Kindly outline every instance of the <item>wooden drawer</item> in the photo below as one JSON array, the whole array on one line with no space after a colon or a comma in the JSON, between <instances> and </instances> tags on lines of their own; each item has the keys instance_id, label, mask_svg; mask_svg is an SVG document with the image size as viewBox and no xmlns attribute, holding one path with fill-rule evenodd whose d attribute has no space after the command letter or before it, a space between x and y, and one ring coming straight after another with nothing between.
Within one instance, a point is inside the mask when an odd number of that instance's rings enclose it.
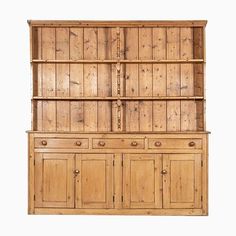
<instances>
[{"instance_id":1,"label":"wooden drawer","mask_svg":"<svg viewBox=\"0 0 236 236\"><path fill-rule=\"evenodd\" d=\"M78 149L76 148L83 149L87 149L88 147L88 139L84 138L73 139L67 138L35 138L35 148L73 148Z\"/></svg>"},{"instance_id":2,"label":"wooden drawer","mask_svg":"<svg viewBox=\"0 0 236 236\"><path fill-rule=\"evenodd\" d=\"M108 148L115 149L144 149L144 139L127 139L111 138L107 139L109 138L102 139L98 138L99 139L93 139L92 142L92 148L95 149L110 149Z\"/></svg>"},{"instance_id":3,"label":"wooden drawer","mask_svg":"<svg viewBox=\"0 0 236 236\"><path fill-rule=\"evenodd\" d=\"M148 139L148 148L151 149L201 149L202 147L202 140L200 139L178 138L179 139L171 138L165 138L167 139L162 138L158 139L159 138Z\"/></svg>"}]
</instances>

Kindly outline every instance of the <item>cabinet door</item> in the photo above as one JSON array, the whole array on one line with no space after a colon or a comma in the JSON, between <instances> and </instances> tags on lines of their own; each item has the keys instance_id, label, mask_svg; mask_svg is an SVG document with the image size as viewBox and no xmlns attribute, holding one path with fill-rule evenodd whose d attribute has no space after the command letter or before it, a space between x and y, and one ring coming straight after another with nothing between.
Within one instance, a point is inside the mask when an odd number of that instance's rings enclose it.
<instances>
[{"instance_id":1,"label":"cabinet door","mask_svg":"<svg viewBox=\"0 0 236 236\"><path fill-rule=\"evenodd\" d=\"M76 178L76 208L113 208L113 154L77 154L76 157L76 171L79 172Z\"/></svg>"},{"instance_id":2,"label":"cabinet door","mask_svg":"<svg viewBox=\"0 0 236 236\"><path fill-rule=\"evenodd\" d=\"M124 197L123 208L162 208L162 179L161 175L162 163L162 154L125 154L123 158L123 189Z\"/></svg>"},{"instance_id":3,"label":"cabinet door","mask_svg":"<svg viewBox=\"0 0 236 236\"><path fill-rule=\"evenodd\" d=\"M74 207L74 179L73 175L74 163L74 154L62 154L36 153L35 158L35 207L65 207L70 208Z\"/></svg>"},{"instance_id":4,"label":"cabinet door","mask_svg":"<svg viewBox=\"0 0 236 236\"><path fill-rule=\"evenodd\" d=\"M163 156L163 200L164 208L201 208L201 154L167 154Z\"/></svg>"}]
</instances>

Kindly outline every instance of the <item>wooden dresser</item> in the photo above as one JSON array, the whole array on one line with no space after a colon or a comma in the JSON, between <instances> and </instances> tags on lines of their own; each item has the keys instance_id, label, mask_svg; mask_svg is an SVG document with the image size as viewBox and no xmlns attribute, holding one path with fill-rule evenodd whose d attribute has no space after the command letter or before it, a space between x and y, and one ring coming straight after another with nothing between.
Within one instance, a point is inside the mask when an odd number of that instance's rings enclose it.
<instances>
[{"instance_id":1,"label":"wooden dresser","mask_svg":"<svg viewBox=\"0 0 236 236\"><path fill-rule=\"evenodd\" d=\"M29 149L29 214L107 214L178 215L208 215L208 135L205 124L205 97L204 84L205 50L205 21L34 21L29 21L30 32L32 80L32 129L28 131Z\"/></svg>"}]
</instances>

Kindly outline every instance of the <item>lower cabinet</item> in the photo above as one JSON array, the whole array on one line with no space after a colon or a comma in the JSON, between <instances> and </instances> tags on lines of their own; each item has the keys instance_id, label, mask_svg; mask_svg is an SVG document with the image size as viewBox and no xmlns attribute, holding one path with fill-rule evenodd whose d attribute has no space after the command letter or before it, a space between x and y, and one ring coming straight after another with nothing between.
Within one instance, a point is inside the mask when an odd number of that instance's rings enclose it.
<instances>
[{"instance_id":1,"label":"lower cabinet","mask_svg":"<svg viewBox=\"0 0 236 236\"><path fill-rule=\"evenodd\" d=\"M123 169L123 188L124 200L123 207L128 208L201 208L201 154L125 154L123 160L124 164Z\"/></svg>"},{"instance_id":2,"label":"lower cabinet","mask_svg":"<svg viewBox=\"0 0 236 236\"><path fill-rule=\"evenodd\" d=\"M77 208L92 209L97 208L101 209L108 208L114 208L114 196L121 196L122 200L122 208L129 208L136 209L145 208L149 209L162 208L180 208L184 209L191 208L201 208L201 154L122 154L122 159L120 171L120 175L114 175L115 154L78 154L56 153L36 153L35 158L35 208ZM118 188L113 185L116 183L114 176L121 176L122 180L117 182L123 185ZM115 193L115 189L120 189L120 194Z\"/></svg>"}]
</instances>

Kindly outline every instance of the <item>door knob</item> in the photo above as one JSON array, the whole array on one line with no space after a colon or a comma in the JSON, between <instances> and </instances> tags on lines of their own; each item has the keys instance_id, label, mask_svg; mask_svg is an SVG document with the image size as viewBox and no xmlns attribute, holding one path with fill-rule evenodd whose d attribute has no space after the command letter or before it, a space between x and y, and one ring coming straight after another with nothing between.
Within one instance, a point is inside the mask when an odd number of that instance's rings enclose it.
<instances>
[{"instance_id":1,"label":"door knob","mask_svg":"<svg viewBox=\"0 0 236 236\"><path fill-rule=\"evenodd\" d=\"M162 170L161 173L162 174L164 175L167 174L167 170Z\"/></svg>"},{"instance_id":2,"label":"door knob","mask_svg":"<svg viewBox=\"0 0 236 236\"><path fill-rule=\"evenodd\" d=\"M76 175L80 173L81 172L77 169L75 170L74 171L75 176Z\"/></svg>"}]
</instances>

